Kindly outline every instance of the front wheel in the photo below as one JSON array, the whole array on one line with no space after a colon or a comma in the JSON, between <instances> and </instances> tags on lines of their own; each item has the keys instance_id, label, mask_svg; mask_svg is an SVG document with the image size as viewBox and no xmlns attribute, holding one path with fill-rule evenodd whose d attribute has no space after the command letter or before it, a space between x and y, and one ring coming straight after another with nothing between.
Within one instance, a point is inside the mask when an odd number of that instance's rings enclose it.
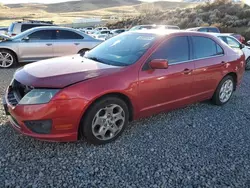
<instances>
[{"instance_id":1,"label":"front wheel","mask_svg":"<svg viewBox=\"0 0 250 188\"><path fill-rule=\"evenodd\" d=\"M219 84L216 90L212 99L213 103L217 105L223 105L227 103L230 99L233 93L235 87L235 83L233 77L229 75L225 77L224 77Z\"/></svg>"},{"instance_id":2,"label":"front wheel","mask_svg":"<svg viewBox=\"0 0 250 188\"><path fill-rule=\"evenodd\" d=\"M9 68L14 66L17 62L17 61L16 57L14 53L8 50L0 50L0 68Z\"/></svg>"},{"instance_id":3,"label":"front wheel","mask_svg":"<svg viewBox=\"0 0 250 188\"><path fill-rule=\"evenodd\" d=\"M250 70L250 57L248 57L246 61L246 65L245 69L248 70Z\"/></svg>"},{"instance_id":4,"label":"front wheel","mask_svg":"<svg viewBox=\"0 0 250 188\"><path fill-rule=\"evenodd\" d=\"M100 144L106 144L118 138L124 130L128 123L129 117L129 112L126 103L122 100L116 97L108 97L100 100L92 105L85 115L81 124L80 133L86 138L88 142L99 145Z\"/></svg>"}]
</instances>

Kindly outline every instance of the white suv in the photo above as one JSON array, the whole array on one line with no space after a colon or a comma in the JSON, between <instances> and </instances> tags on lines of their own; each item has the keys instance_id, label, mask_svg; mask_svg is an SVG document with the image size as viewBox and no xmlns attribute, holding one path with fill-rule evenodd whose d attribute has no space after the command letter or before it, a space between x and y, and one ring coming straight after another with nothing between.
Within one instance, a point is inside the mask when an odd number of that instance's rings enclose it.
<instances>
[{"instance_id":1,"label":"white suv","mask_svg":"<svg viewBox=\"0 0 250 188\"><path fill-rule=\"evenodd\" d=\"M27 30L35 27L46 26L53 26L53 22L40 21L28 20L26 21L18 22L14 22L9 26L8 31L8 35L10 36L14 36L23 32Z\"/></svg>"}]
</instances>

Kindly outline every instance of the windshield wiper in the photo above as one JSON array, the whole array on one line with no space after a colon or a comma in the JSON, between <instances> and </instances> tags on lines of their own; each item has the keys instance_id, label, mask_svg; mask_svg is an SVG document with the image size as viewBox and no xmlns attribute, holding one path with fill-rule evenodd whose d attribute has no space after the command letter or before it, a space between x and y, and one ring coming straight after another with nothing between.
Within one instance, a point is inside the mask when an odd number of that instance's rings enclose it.
<instances>
[{"instance_id":1,"label":"windshield wiper","mask_svg":"<svg viewBox=\"0 0 250 188\"><path fill-rule=\"evenodd\" d=\"M105 62L100 59L96 57L90 57L92 56L88 57L84 56L86 58L91 60L96 61L101 63L111 65L109 63Z\"/></svg>"}]
</instances>

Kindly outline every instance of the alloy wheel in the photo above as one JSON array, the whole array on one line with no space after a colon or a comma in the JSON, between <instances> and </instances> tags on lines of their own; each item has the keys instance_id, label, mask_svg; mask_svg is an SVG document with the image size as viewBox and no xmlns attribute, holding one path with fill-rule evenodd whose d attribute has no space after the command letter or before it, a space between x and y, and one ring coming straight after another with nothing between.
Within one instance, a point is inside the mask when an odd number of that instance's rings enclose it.
<instances>
[{"instance_id":1,"label":"alloy wheel","mask_svg":"<svg viewBox=\"0 0 250 188\"><path fill-rule=\"evenodd\" d=\"M99 110L94 117L93 121L92 122L92 132L95 137L100 140L109 140L115 137L122 129L125 123L125 113L122 107L116 104L111 104Z\"/></svg>"},{"instance_id":2,"label":"alloy wheel","mask_svg":"<svg viewBox=\"0 0 250 188\"><path fill-rule=\"evenodd\" d=\"M8 68L8 67L12 66L12 65L14 61L13 57L10 53L6 52L0 52L0 67L4 68Z\"/></svg>"},{"instance_id":3,"label":"alloy wheel","mask_svg":"<svg viewBox=\"0 0 250 188\"><path fill-rule=\"evenodd\" d=\"M220 90L219 97L219 98L222 103L226 103L230 98L232 95L234 87L233 81L230 79L229 79L225 81L222 86Z\"/></svg>"}]
</instances>

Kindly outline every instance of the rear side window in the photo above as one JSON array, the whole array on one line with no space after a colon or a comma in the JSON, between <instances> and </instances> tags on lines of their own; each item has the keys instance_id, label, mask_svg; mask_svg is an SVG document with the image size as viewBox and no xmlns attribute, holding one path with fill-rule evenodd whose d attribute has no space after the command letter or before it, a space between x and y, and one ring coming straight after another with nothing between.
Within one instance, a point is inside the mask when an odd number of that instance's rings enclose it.
<instances>
[{"instance_id":1,"label":"rear side window","mask_svg":"<svg viewBox=\"0 0 250 188\"><path fill-rule=\"evenodd\" d=\"M219 33L221 32L216 28L208 28L208 32Z\"/></svg>"},{"instance_id":2,"label":"rear side window","mask_svg":"<svg viewBox=\"0 0 250 188\"><path fill-rule=\"evenodd\" d=\"M51 26L52 25L38 24L22 24L21 28L21 32L22 32L35 27L47 26Z\"/></svg>"},{"instance_id":3,"label":"rear side window","mask_svg":"<svg viewBox=\"0 0 250 188\"><path fill-rule=\"evenodd\" d=\"M56 38L60 40L64 40L77 39L82 39L85 38L77 33L71 31L63 30L56 30Z\"/></svg>"},{"instance_id":4,"label":"rear side window","mask_svg":"<svg viewBox=\"0 0 250 188\"><path fill-rule=\"evenodd\" d=\"M197 30L200 32L208 32L207 28L201 28Z\"/></svg>"},{"instance_id":5,"label":"rear side window","mask_svg":"<svg viewBox=\"0 0 250 188\"><path fill-rule=\"evenodd\" d=\"M28 36L30 40L49 40L53 39L53 30L40 30L42 31L37 31L33 33Z\"/></svg>"},{"instance_id":6,"label":"rear side window","mask_svg":"<svg viewBox=\"0 0 250 188\"><path fill-rule=\"evenodd\" d=\"M196 36L198 37L192 37L192 41L194 53L194 59L196 59L210 57L218 55L223 54L223 50L216 42L209 38L205 37L200 37ZM222 50L222 54L221 52Z\"/></svg>"},{"instance_id":7,"label":"rear side window","mask_svg":"<svg viewBox=\"0 0 250 188\"><path fill-rule=\"evenodd\" d=\"M150 60L157 59L164 59L168 60L168 64L172 64L189 60L189 46L188 37L184 36L180 36L182 37L174 37L168 40L155 51L155 53L151 56Z\"/></svg>"}]
</instances>

